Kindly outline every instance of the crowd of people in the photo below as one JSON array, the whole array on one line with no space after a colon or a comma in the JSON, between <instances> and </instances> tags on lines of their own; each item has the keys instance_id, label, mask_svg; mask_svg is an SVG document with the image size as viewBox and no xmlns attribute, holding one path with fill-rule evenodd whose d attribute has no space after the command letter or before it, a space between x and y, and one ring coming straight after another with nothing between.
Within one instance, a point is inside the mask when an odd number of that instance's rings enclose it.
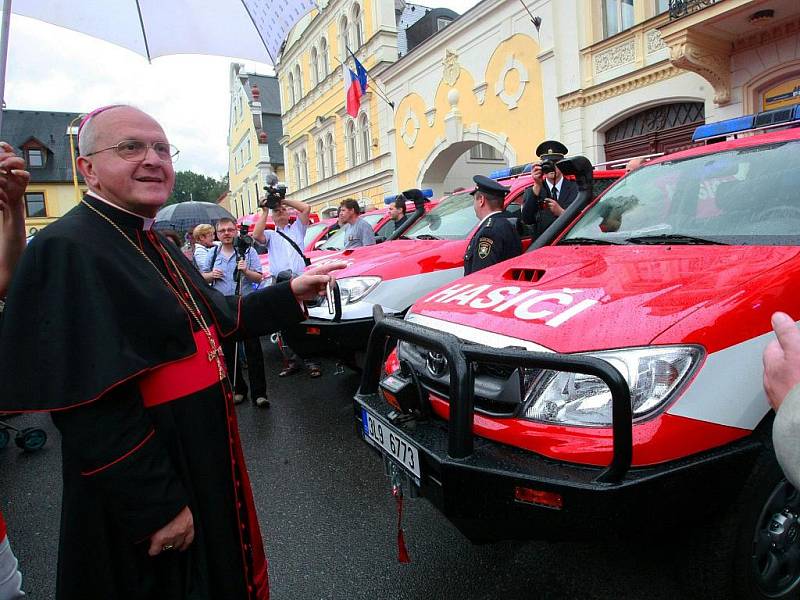
<instances>
[{"instance_id":1,"label":"crowd of people","mask_svg":"<svg viewBox=\"0 0 800 600\"><path fill-rule=\"evenodd\" d=\"M25 249L23 196L30 176L10 145L0 142L0 297L6 298L0 324L0 412L48 411L61 434L63 483L62 516L56 589L59 600L218 598L263 600L269 597L267 564L237 427L235 406L249 394L256 407L269 407L259 337L279 330L285 341L287 360L284 377L305 367L312 378L320 375L318 357L302 356L292 348L295 327L306 315L305 303L326 293L343 262L311 267L302 247L310 213L310 205L290 198L262 212L253 232L254 245L243 251L235 243L238 228L231 218L193 228L194 247L187 257L178 246L152 229L155 215L171 193L175 178L172 160L176 153L160 124L144 112L122 104L93 110L79 125L77 165L89 189L79 205L40 233ZM775 450L792 483L799 484L797 447L790 441L797 428L800 391L800 334L792 318L779 312L772 318L777 337L764 354L764 386L775 410ZM472 200L480 222L464 256L467 274L520 253L519 238L501 211L509 188L477 175ZM547 216L558 217L574 197L573 184L540 163L533 169L534 184L524 202L522 219L545 228ZM0 514L0 600L22 598L22 579ZM376 243L373 230L361 218L357 201L345 200L338 211L348 248ZM398 199L391 211L397 228L405 221L405 200ZM545 161L564 153L550 141L538 153ZM249 372L246 382L237 361L239 341L243 344ZM270 252L269 273L264 273L257 248ZM265 227L270 211L276 228ZM289 208L298 216L290 223Z\"/></svg>"}]
</instances>

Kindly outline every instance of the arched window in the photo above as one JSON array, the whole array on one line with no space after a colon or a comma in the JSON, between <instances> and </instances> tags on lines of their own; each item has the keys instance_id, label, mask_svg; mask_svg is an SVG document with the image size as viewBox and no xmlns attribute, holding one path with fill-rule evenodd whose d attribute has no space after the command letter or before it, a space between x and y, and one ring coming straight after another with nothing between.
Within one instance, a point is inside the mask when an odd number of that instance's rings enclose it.
<instances>
[{"instance_id":1,"label":"arched window","mask_svg":"<svg viewBox=\"0 0 800 600\"><path fill-rule=\"evenodd\" d=\"M325 147L328 158L327 162L330 175L336 174L336 155L333 136L331 133L328 133L326 137L325 143Z\"/></svg>"},{"instance_id":2,"label":"arched window","mask_svg":"<svg viewBox=\"0 0 800 600\"><path fill-rule=\"evenodd\" d=\"M316 148L316 158L317 164L318 178L320 181L326 178L325 153L324 144L321 138L317 141Z\"/></svg>"},{"instance_id":3,"label":"arched window","mask_svg":"<svg viewBox=\"0 0 800 600\"><path fill-rule=\"evenodd\" d=\"M316 86L320 80L319 73L318 56L318 52L315 47L311 49L310 57L311 75L311 82L312 86Z\"/></svg>"},{"instance_id":4,"label":"arched window","mask_svg":"<svg viewBox=\"0 0 800 600\"><path fill-rule=\"evenodd\" d=\"M300 159L298 153L293 154L294 171L295 185L295 189L298 189L302 187L301 180L301 170Z\"/></svg>"},{"instance_id":5,"label":"arched window","mask_svg":"<svg viewBox=\"0 0 800 600\"><path fill-rule=\"evenodd\" d=\"M305 187L309 184L308 177L308 173L307 154L305 150L300 150L300 163L301 187Z\"/></svg>"},{"instance_id":6,"label":"arched window","mask_svg":"<svg viewBox=\"0 0 800 600\"><path fill-rule=\"evenodd\" d=\"M328 55L328 46L326 38L323 37L320 42L319 51L319 70L320 80L326 78L329 72Z\"/></svg>"},{"instance_id":7,"label":"arched window","mask_svg":"<svg viewBox=\"0 0 800 600\"><path fill-rule=\"evenodd\" d=\"M294 91L295 87L294 80L294 75L289 71L287 78L287 98L290 106L294 105L296 100Z\"/></svg>"},{"instance_id":8,"label":"arched window","mask_svg":"<svg viewBox=\"0 0 800 600\"><path fill-rule=\"evenodd\" d=\"M302 83L302 76L299 64L294 66L294 91L295 101L299 101L303 96Z\"/></svg>"},{"instance_id":9,"label":"arched window","mask_svg":"<svg viewBox=\"0 0 800 600\"><path fill-rule=\"evenodd\" d=\"M370 151L371 141L369 125L369 121L366 113L362 113L359 118L358 127L359 125L360 151L361 161L366 163L370 158Z\"/></svg>"},{"instance_id":10,"label":"arched window","mask_svg":"<svg viewBox=\"0 0 800 600\"><path fill-rule=\"evenodd\" d=\"M339 40L339 53L341 62L345 62L347 57L348 39L348 21L347 16L343 15L340 20L339 25L339 32L338 36Z\"/></svg>"},{"instance_id":11,"label":"arched window","mask_svg":"<svg viewBox=\"0 0 800 600\"><path fill-rule=\"evenodd\" d=\"M352 167L358 164L358 160L355 125L354 121L350 119L347 119L345 133L348 165Z\"/></svg>"},{"instance_id":12,"label":"arched window","mask_svg":"<svg viewBox=\"0 0 800 600\"><path fill-rule=\"evenodd\" d=\"M354 4L351 13L351 22L352 33L350 36L350 40L352 44L351 50L354 52L363 45L364 39L360 7L358 4Z\"/></svg>"}]
</instances>

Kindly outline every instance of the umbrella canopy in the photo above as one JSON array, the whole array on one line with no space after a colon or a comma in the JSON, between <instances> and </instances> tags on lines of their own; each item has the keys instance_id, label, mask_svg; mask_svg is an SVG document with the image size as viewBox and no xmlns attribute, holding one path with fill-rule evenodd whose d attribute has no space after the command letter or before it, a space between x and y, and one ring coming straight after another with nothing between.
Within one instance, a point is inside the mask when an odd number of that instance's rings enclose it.
<instances>
[{"instance_id":1,"label":"umbrella canopy","mask_svg":"<svg viewBox=\"0 0 800 600\"><path fill-rule=\"evenodd\" d=\"M200 54L229 56L273 64L290 30L303 16L317 6L314 0L79 0L69 2L50 0L14 0L10 7L13 13L37 19L96 37L129 49L150 59L171 54Z\"/></svg>"},{"instance_id":2,"label":"umbrella canopy","mask_svg":"<svg viewBox=\"0 0 800 600\"><path fill-rule=\"evenodd\" d=\"M224 208L214 203L193 201L187 201L166 206L157 213L154 225L154 229L173 229L180 232L192 230L196 225L204 223L215 225L218 220L222 218L236 219Z\"/></svg>"}]
</instances>

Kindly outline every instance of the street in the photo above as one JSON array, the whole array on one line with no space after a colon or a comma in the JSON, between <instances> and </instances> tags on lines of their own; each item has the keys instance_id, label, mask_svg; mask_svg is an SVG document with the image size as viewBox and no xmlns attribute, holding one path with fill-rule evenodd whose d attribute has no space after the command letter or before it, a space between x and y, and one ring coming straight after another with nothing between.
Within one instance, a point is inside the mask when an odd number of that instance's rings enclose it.
<instances>
[{"instance_id":1,"label":"street","mask_svg":"<svg viewBox=\"0 0 800 600\"><path fill-rule=\"evenodd\" d=\"M354 432L351 398L358 384L358 377L350 372L337 375L330 361L323 362L323 377L314 381L302 373L283 379L278 378L279 356L271 344L265 353L271 410L260 410L246 403L238 407L239 422L270 565L271 592L274 600L340 599L479 599L500 598L663 599L684 597L677 586L668 550L647 541L637 547L609 542L557 544L509 542L486 546L473 546L422 498L407 501L403 524L412 564L397 564L395 507L380 459ZM9 421L16 427L41 425L51 437L43 450L32 454L21 453L12 442L0 454L0 488L12 546L20 561L26 589L33 600L53 598L60 510L60 437L47 416L26 414Z\"/></svg>"}]
</instances>

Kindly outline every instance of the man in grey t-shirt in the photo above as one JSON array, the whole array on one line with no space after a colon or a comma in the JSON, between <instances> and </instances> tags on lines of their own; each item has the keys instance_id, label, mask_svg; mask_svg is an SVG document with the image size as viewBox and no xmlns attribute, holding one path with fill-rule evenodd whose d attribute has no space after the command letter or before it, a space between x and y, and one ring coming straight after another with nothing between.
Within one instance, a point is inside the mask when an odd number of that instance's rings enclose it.
<instances>
[{"instance_id":1,"label":"man in grey t-shirt","mask_svg":"<svg viewBox=\"0 0 800 600\"><path fill-rule=\"evenodd\" d=\"M360 208L356 200L352 199L347 199L341 202L339 210L340 220L345 222L344 228L346 240L344 248L346 249L376 244L375 239L374 232L371 226L359 217L360 212Z\"/></svg>"}]
</instances>

